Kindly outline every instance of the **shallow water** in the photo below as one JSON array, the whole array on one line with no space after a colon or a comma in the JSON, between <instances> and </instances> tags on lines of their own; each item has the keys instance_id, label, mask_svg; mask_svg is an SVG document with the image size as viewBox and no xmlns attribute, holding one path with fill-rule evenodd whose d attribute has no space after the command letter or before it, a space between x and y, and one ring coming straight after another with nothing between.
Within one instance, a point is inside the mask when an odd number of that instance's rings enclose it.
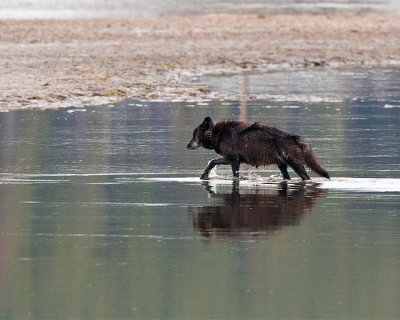
<instances>
[{"instance_id":1,"label":"shallow water","mask_svg":"<svg viewBox=\"0 0 400 320\"><path fill-rule=\"evenodd\" d=\"M400 160L398 139L400 132L399 70L359 70L355 71L282 73L248 76L246 95L265 93L264 100L209 102L151 102L129 101L113 106L52 111L18 111L0 114L0 197L2 204L0 211L0 287L0 318L390 318L400 318L399 294L400 290ZM186 147L195 126L208 114L215 119L240 118L267 122L307 137L319 158L332 176L331 182L314 176L312 183L302 184L296 177L291 183L282 183L276 168L255 169L243 167L243 181L232 183L229 169L218 168L209 183L201 183L198 177L209 159L215 156L210 150L187 151ZM242 90L241 77L200 79L209 85L222 86L228 91Z\"/></svg>"},{"instance_id":2,"label":"shallow water","mask_svg":"<svg viewBox=\"0 0 400 320\"><path fill-rule=\"evenodd\" d=\"M396 0L255 0L204 0L200 1L194 0L132 0L128 1L124 0L105 1L87 0L71 0L67 1L41 0L32 1L20 0L2 0L0 4L0 18L74 18L121 17L152 15L195 13L236 12L254 12L258 13L269 12L280 12L284 11L297 12L310 12L329 10L349 10L353 11L358 10L376 10L387 11L400 10L400 3Z\"/></svg>"}]
</instances>

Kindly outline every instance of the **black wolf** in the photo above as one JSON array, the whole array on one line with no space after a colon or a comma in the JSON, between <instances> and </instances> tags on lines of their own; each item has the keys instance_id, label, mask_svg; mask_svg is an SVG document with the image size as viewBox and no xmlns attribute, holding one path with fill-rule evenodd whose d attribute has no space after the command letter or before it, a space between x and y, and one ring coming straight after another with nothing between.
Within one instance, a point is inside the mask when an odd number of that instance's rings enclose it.
<instances>
[{"instance_id":1,"label":"black wolf","mask_svg":"<svg viewBox=\"0 0 400 320\"><path fill-rule=\"evenodd\" d=\"M256 122L254 123L228 120L214 123L210 117L206 117L202 123L194 130L193 137L187 146L188 149L194 150L200 147L213 150L223 157L211 160L201 176L201 179L205 180L209 179L209 172L217 165L231 165L234 177L239 179L239 169L241 163L245 163L255 167L276 164L280 170L284 179L290 179L287 169L288 165L304 180L310 179L304 167L305 164L320 176L330 179L328 172L323 168L316 158L309 143L303 137L286 132L280 129Z\"/></svg>"}]
</instances>

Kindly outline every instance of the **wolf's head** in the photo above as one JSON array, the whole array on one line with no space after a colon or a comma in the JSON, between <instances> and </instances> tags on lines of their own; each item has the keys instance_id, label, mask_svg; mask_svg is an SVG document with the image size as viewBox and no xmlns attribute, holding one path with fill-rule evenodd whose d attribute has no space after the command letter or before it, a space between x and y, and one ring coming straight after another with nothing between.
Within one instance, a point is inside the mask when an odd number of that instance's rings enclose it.
<instances>
[{"instance_id":1,"label":"wolf's head","mask_svg":"<svg viewBox=\"0 0 400 320\"><path fill-rule=\"evenodd\" d=\"M187 149L194 150L200 147L211 149L210 142L210 137L211 133L210 129L212 129L213 125L212 119L210 117L206 117L202 123L193 131L193 136L191 140L187 146Z\"/></svg>"}]
</instances>

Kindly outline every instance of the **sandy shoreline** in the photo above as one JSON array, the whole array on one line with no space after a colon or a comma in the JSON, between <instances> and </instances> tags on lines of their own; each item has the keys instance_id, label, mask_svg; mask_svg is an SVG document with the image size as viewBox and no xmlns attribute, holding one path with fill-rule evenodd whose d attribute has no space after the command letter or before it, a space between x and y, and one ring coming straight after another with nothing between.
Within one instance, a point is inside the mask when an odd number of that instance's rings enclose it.
<instances>
[{"instance_id":1,"label":"sandy shoreline","mask_svg":"<svg viewBox=\"0 0 400 320\"><path fill-rule=\"evenodd\" d=\"M400 14L376 13L290 14L253 15L249 14L222 14L183 16L145 17L123 20L10 20L0 20L0 111L25 108L54 108L70 106L96 105L121 100L127 97L138 99L188 100L222 98L238 99L221 92L213 92L195 82L191 82L192 78L204 74L215 74L251 72L266 72L278 69L357 67L362 66L400 66Z\"/></svg>"}]
</instances>

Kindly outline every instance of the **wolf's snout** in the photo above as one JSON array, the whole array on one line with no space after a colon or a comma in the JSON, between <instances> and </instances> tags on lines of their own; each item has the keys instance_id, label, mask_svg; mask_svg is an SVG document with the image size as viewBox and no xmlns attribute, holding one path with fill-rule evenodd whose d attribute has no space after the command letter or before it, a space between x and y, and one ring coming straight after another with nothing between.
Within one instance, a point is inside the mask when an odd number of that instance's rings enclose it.
<instances>
[{"instance_id":1,"label":"wolf's snout","mask_svg":"<svg viewBox=\"0 0 400 320\"><path fill-rule=\"evenodd\" d=\"M194 150L198 148L199 146L197 142L193 140L192 140L188 143L187 148L187 149L192 150Z\"/></svg>"}]
</instances>

